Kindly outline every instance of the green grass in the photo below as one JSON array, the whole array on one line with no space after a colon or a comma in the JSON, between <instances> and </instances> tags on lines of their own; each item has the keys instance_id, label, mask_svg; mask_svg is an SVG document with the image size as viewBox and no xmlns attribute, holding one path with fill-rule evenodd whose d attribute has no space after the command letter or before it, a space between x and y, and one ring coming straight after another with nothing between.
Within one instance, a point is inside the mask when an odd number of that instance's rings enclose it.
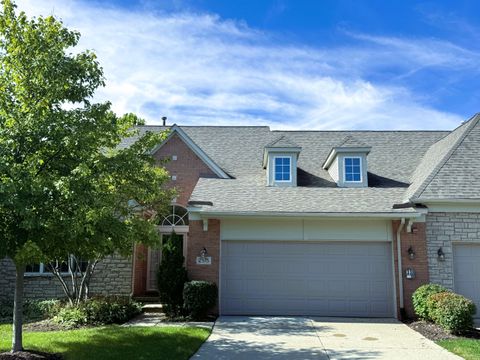
<instances>
[{"instance_id":1,"label":"green grass","mask_svg":"<svg viewBox=\"0 0 480 360\"><path fill-rule=\"evenodd\" d=\"M66 360L100 359L104 360L131 359L143 359L147 360L160 359L187 359L196 352L209 335L210 331L206 329L187 327L134 327L106 326L97 328L64 331L44 332L24 332L24 348L30 350L35 350L53 353L62 353ZM11 342L11 325L0 325L0 352L10 350Z\"/></svg>"},{"instance_id":2,"label":"green grass","mask_svg":"<svg viewBox=\"0 0 480 360\"><path fill-rule=\"evenodd\" d=\"M456 354L462 357L467 360L480 360L480 340L472 339L456 339L454 340L447 340L437 341L438 344L451 352Z\"/></svg>"}]
</instances>

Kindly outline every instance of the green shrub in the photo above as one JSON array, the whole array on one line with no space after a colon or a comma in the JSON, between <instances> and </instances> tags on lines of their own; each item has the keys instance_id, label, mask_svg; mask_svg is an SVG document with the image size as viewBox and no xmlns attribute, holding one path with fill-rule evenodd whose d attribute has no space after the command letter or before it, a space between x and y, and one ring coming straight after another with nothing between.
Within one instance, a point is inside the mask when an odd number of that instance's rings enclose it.
<instances>
[{"instance_id":1,"label":"green shrub","mask_svg":"<svg viewBox=\"0 0 480 360\"><path fill-rule=\"evenodd\" d=\"M208 310L216 304L218 290L215 283L204 281L192 281L185 283L183 292L184 304L184 308L191 317L198 320L204 318L206 315Z\"/></svg>"},{"instance_id":2,"label":"green shrub","mask_svg":"<svg viewBox=\"0 0 480 360\"><path fill-rule=\"evenodd\" d=\"M419 287L413 294L412 299L414 310L416 314L419 318L424 320L431 321L432 319L429 314L427 304L427 300L430 295L438 293L446 292L449 290L444 287L440 285L436 284L427 284Z\"/></svg>"},{"instance_id":3,"label":"green shrub","mask_svg":"<svg viewBox=\"0 0 480 360\"><path fill-rule=\"evenodd\" d=\"M80 306L83 310L86 316L87 324L97 325L112 324L120 324L125 322L137 315L141 313L142 308L141 304L132 300L128 297L123 297L111 296L109 297L98 297L90 299L81 304Z\"/></svg>"},{"instance_id":4,"label":"green shrub","mask_svg":"<svg viewBox=\"0 0 480 360\"><path fill-rule=\"evenodd\" d=\"M165 314L170 317L175 317L182 314L183 306L183 291L184 285L187 280L187 272L183 265L184 264L184 260L182 248L182 238L172 231L172 233L162 247L162 259L158 273L158 285L160 298Z\"/></svg>"},{"instance_id":5,"label":"green shrub","mask_svg":"<svg viewBox=\"0 0 480 360\"><path fill-rule=\"evenodd\" d=\"M36 321L45 319L52 318L57 314L61 307L61 303L60 300L25 300L23 306L23 313L25 321ZM3 321L11 321L13 314L13 300L10 302L5 302L0 304L0 318Z\"/></svg>"},{"instance_id":6,"label":"green shrub","mask_svg":"<svg viewBox=\"0 0 480 360\"><path fill-rule=\"evenodd\" d=\"M62 307L53 320L60 324L64 325L68 327L75 327L87 324L87 317L84 310L80 307L71 306Z\"/></svg>"},{"instance_id":7,"label":"green shrub","mask_svg":"<svg viewBox=\"0 0 480 360\"><path fill-rule=\"evenodd\" d=\"M141 304L132 300L127 297L107 296L109 297L97 297L89 299L76 306L66 306L62 308L54 318L55 321L68 327L77 327L83 325L96 325L121 324L129 320L135 316L141 313Z\"/></svg>"},{"instance_id":8,"label":"green shrub","mask_svg":"<svg viewBox=\"0 0 480 360\"><path fill-rule=\"evenodd\" d=\"M427 302L429 308L428 312L434 322L438 324L448 331L457 334L465 332L472 328L473 324L473 317L476 312L475 304L470 300L461 295L450 292L444 292L430 295Z\"/></svg>"}]
</instances>

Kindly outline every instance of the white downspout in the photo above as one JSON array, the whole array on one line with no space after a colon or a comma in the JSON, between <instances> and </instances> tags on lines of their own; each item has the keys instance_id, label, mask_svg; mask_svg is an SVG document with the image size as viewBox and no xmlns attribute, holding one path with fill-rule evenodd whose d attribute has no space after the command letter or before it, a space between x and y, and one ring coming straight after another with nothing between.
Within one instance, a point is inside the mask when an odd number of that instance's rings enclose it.
<instances>
[{"instance_id":1,"label":"white downspout","mask_svg":"<svg viewBox=\"0 0 480 360\"><path fill-rule=\"evenodd\" d=\"M401 244L401 231L402 231L405 224L405 218L402 218L399 226L397 230L397 260L398 270L399 292L400 315L403 315L402 314L404 310L404 295L403 280L402 267Z\"/></svg>"}]
</instances>

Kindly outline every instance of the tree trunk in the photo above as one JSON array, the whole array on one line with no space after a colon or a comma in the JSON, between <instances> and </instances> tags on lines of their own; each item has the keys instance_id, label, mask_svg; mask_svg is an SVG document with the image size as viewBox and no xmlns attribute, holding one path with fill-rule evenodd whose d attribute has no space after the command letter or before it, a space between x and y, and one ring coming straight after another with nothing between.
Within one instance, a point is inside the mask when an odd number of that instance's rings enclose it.
<instances>
[{"instance_id":1,"label":"tree trunk","mask_svg":"<svg viewBox=\"0 0 480 360\"><path fill-rule=\"evenodd\" d=\"M14 300L13 327L12 348L12 352L22 351L23 349L22 333L23 317L23 311L24 289L24 280L25 266L23 265L16 264L16 280Z\"/></svg>"}]
</instances>

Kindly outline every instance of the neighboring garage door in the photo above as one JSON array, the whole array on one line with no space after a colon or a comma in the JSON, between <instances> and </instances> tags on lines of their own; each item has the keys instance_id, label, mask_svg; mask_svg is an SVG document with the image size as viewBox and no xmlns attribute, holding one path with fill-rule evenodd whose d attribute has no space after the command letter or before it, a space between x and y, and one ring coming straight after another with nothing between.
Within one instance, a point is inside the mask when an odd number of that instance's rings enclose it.
<instances>
[{"instance_id":1,"label":"neighboring garage door","mask_svg":"<svg viewBox=\"0 0 480 360\"><path fill-rule=\"evenodd\" d=\"M456 292L465 296L475 302L478 310L475 317L480 318L480 245L476 244L456 244L454 247L454 278L455 290Z\"/></svg>"},{"instance_id":2,"label":"neighboring garage door","mask_svg":"<svg viewBox=\"0 0 480 360\"><path fill-rule=\"evenodd\" d=\"M391 244L380 242L330 242L314 243L284 242L222 241L221 278L221 314L228 315L309 315L325 316L393 317L393 285Z\"/></svg>"}]
</instances>

